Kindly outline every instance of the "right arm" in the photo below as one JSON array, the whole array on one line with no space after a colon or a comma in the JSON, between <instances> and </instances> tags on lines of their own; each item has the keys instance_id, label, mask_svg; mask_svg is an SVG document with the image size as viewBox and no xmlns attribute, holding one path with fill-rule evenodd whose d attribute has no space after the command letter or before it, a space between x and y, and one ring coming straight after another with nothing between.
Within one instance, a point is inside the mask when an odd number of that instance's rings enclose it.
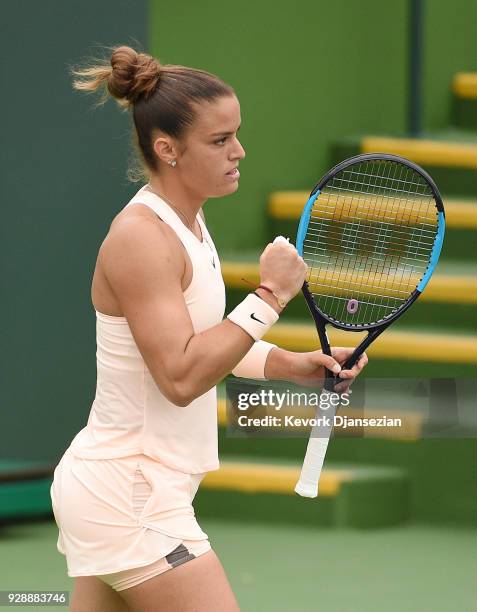
<instances>
[{"instance_id":1,"label":"right arm","mask_svg":"<svg viewBox=\"0 0 477 612\"><path fill-rule=\"evenodd\" d=\"M172 229L162 222L142 217L131 217L114 224L101 248L102 264L104 272L127 320L136 343L152 376L162 393L173 403L180 406L185 406L221 381L242 359L254 344L254 339L239 326L227 319L196 335L184 298L181 283L185 261L182 248ZM280 260L281 273L288 260L295 273L291 275L294 282L291 292L294 296L301 286L306 272L306 265L296 252L293 257L290 247L277 248L269 244L262 257L273 247L275 268ZM269 304L280 312L278 305L271 300Z\"/></svg>"}]
</instances>

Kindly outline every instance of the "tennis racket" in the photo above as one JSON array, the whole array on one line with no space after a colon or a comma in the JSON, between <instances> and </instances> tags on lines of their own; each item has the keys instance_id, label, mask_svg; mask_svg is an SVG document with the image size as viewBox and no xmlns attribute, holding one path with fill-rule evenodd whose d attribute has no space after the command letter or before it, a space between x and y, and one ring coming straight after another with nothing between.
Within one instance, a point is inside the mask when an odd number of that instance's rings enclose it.
<instances>
[{"instance_id":1,"label":"tennis racket","mask_svg":"<svg viewBox=\"0 0 477 612\"><path fill-rule=\"evenodd\" d=\"M414 303L425 288L437 264L443 241L445 228L445 215L442 199L432 178L416 164L404 158L389 154L372 153L355 156L340 163L330 170L313 189L300 219L295 247L310 268L302 291L316 326L323 354L332 355L325 327L329 324L341 330L364 332L368 334L342 367L351 369L367 347ZM318 485L332 427L324 431L316 427L312 429L300 477L295 489L300 496L317 497ZM332 372L326 370L324 390L332 390L337 380Z\"/></svg>"}]
</instances>

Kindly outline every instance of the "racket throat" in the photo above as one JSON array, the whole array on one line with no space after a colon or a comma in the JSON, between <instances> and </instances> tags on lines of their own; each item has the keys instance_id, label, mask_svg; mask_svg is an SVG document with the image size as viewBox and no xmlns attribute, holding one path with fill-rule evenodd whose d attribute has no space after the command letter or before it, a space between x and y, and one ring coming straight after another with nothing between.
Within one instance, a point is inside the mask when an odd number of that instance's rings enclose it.
<instances>
[{"instance_id":1,"label":"racket throat","mask_svg":"<svg viewBox=\"0 0 477 612\"><path fill-rule=\"evenodd\" d=\"M332 356L331 349L325 325L316 325L317 329L323 354L330 356ZM325 376L323 386L326 391L333 391L335 386L339 381L337 376L325 366L324 371Z\"/></svg>"},{"instance_id":2,"label":"racket throat","mask_svg":"<svg viewBox=\"0 0 477 612\"><path fill-rule=\"evenodd\" d=\"M342 369L350 369L354 366L361 356L372 342L387 328L389 324L378 328L374 329L370 331L366 337L361 343L355 350L349 359L343 364Z\"/></svg>"}]
</instances>

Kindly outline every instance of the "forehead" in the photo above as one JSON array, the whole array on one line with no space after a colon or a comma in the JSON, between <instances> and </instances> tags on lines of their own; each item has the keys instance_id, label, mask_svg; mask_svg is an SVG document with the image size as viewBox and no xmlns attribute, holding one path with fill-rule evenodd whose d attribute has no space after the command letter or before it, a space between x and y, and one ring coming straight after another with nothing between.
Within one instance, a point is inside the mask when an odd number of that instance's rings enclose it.
<instances>
[{"instance_id":1,"label":"forehead","mask_svg":"<svg viewBox=\"0 0 477 612\"><path fill-rule=\"evenodd\" d=\"M241 121L240 110L240 105L236 96L228 96L209 101L196 105L197 113L194 127L197 132L204 135L221 132L233 132L238 129Z\"/></svg>"}]
</instances>

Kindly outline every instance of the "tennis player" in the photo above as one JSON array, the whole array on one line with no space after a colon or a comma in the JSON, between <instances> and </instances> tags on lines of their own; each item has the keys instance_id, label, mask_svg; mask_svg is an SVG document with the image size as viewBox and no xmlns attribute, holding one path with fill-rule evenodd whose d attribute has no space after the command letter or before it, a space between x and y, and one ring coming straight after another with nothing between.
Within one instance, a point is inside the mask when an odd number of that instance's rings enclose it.
<instances>
[{"instance_id":1,"label":"tennis player","mask_svg":"<svg viewBox=\"0 0 477 612\"><path fill-rule=\"evenodd\" d=\"M110 61L74 71L76 90L93 91L102 88L125 107L130 108L147 181L113 220L99 251L92 284L92 299L96 314L97 352L97 389L87 424L75 437L56 467L51 492L53 510L59 530L57 549L66 556L68 575L76 578L71 604L72 612L135 611L140 612L228 612L240 609L220 562L195 518L192 502L205 472L218 469L216 385L228 374L259 379L286 379L300 384L317 385L322 381L324 365L336 372L353 349L335 348L331 358L319 352L291 353L261 340L302 286L308 268L293 246L283 239L267 245L260 258L260 286L225 317L225 293L218 255L204 219L203 204L210 198L233 194L238 188L240 163L246 154L237 136L241 121L239 103L233 89L211 73L180 66L162 65L150 56L123 45L113 50ZM364 355L352 370L340 372L345 390L368 361ZM231 217L230 231L237 231Z\"/></svg>"}]
</instances>

